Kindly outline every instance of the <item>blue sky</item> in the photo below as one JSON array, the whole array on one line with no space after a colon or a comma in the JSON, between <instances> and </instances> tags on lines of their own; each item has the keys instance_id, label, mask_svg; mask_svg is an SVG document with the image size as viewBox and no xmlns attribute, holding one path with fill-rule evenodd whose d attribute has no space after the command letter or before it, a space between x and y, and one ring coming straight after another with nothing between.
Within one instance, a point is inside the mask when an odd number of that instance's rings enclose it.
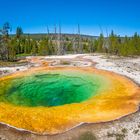
<instances>
[{"instance_id":1,"label":"blue sky","mask_svg":"<svg viewBox=\"0 0 140 140\"><path fill-rule=\"evenodd\" d=\"M62 32L67 33L77 33L77 24L80 24L82 34L97 35L102 31L105 35L113 29L116 33L122 36L125 35L131 35L135 32L138 32L140 35L140 0L0 0L0 27L3 23L9 21L12 26L14 32L17 26L21 26L24 32L29 33L43 33L47 32L47 25L53 33L54 29L54 25L61 23L62 28Z\"/></svg>"}]
</instances>

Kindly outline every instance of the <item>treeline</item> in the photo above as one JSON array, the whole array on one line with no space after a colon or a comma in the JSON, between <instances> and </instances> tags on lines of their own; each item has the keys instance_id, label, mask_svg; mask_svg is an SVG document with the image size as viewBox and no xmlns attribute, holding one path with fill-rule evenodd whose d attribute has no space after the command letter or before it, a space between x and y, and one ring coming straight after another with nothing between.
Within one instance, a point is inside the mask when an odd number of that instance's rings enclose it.
<instances>
[{"instance_id":1,"label":"treeline","mask_svg":"<svg viewBox=\"0 0 140 140\"><path fill-rule=\"evenodd\" d=\"M129 56L140 55L140 36L136 33L131 37L126 37L128 36L122 37L118 36L112 31L110 35L109 36L109 37L104 38L102 34L100 36L95 42L97 43L95 51L96 50L98 52L102 52L111 54L116 55L125 56Z\"/></svg>"},{"instance_id":2,"label":"treeline","mask_svg":"<svg viewBox=\"0 0 140 140\"><path fill-rule=\"evenodd\" d=\"M17 56L24 55L35 55L33 56L40 55L62 55L66 54L87 53L94 53L92 52L106 53L123 56L129 56L140 55L140 36L136 33L131 37L121 37L117 35L112 31L110 35L108 37L104 37L102 33L98 38L94 39L82 37L79 33L70 37L63 34L60 33L62 32L51 34L47 33L46 37L43 37L38 40L32 38L32 36L28 35L25 36L21 27L17 27L16 31L16 35L12 36L9 35L10 27L9 23L5 23L1 29L0 32L0 59L4 61L15 61L17 58Z\"/></svg>"}]
</instances>

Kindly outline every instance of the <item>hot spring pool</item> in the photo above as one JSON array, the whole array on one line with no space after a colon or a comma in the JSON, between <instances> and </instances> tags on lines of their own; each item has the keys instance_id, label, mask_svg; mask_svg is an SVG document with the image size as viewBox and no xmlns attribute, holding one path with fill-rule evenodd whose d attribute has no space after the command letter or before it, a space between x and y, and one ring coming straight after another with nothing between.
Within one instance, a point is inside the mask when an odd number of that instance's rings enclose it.
<instances>
[{"instance_id":1,"label":"hot spring pool","mask_svg":"<svg viewBox=\"0 0 140 140\"><path fill-rule=\"evenodd\" d=\"M45 66L45 67L32 68L27 71L19 72L0 78L0 122L10 125L10 126L21 130L25 130L40 134L56 134L64 132L83 123L87 123L104 122L113 120L129 114L136 111L138 107L140 100L140 88L130 80L117 74L88 67L89 68L62 67L64 68L50 67Z\"/></svg>"},{"instance_id":2,"label":"hot spring pool","mask_svg":"<svg viewBox=\"0 0 140 140\"><path fill-rule=\"evenodd\" d=\"M95 74L80 73L75 71L75 72L58 71L53 73L49 72L50 73L45 72L41 73L37 73L27 76L20 77L12 79L6 84L4 86L1 90L0 101L2 102L6 102L14 104L14 105L25 106L33 107L38 106L44 106L48 107L57 106L74 103L79 103L89 99L98 93L99 89L101 89L104 80L102 77ZM1 88L3 83L1 83L0 86Z\"/></svg>"}]
</instances>

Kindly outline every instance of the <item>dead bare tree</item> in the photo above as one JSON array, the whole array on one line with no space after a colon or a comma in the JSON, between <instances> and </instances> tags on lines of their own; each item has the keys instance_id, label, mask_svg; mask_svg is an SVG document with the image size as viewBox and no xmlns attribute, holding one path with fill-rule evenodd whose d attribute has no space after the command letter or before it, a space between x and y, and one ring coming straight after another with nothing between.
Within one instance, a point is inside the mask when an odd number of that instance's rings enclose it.
<instances>
[{"instance_id":1,"label":"dead bare tree","mask_svg":"<svg viewBox=\"0 0 140 140\"><path fill-rule=\"evenodd\" d=\"M81 40L81 36L80 25L78 23L78 37L77 35L78 41L78 53L82 53L82 47Z\"/></svg>"},{"instance_id":2,"label":"dead bare tree","mask_svg":"<svg viewBox=\"0 0 140 140\"><path fill-rule=\"evenodd\" d=\"M54 36L53 36L55 47L55 52L57 55L58 51L57 38L57 28L55 23L54 28Z\"/></svg>"},{"instance_id":3,"label":"dead bare tree","mask_svg":"<svg viewBox=\"0 0 140 140\"><path fill-rule=\"evenodd\" d=\"M57 38L57 28L55 24L54 26L54 40L58 39Z\"/></svg>"},{"instance_id":4,"label":"dead bare tree","mask_svg":"<svg viewBox=\"0 0 140 140\"><path fill-rule=\"evenodd\" d=\"M59 23L59 30L57 42L57 49L58 47L57 51L58 49L57 54L59 55L63 55L64 53L64 51L62 43L62 38L61 29L61 25Z\"/></svg>"},{"instance_id":5,"label":"dead bare tree","mask_svg":"<svg viewBox=\"0 0 140 140\"><path fill-rule=\"evenodd\" d=\"M47 29L48 39L49 44L51 42L51 38L50 31L49 27L47 25Z\"/></svg>"},{"instance_id":6,"label":"dead bare tree","mask_svg":"<svg viewBox=\"0 0 140 140\"><path fill-rule=\"evenodd\" d=\"M106 53L108 53L109 43L109 37L107 27L106 29L106 37L104 41L104 45L103 46Z\"/></svg>"},{"instance_id":7,"label":"dead bare tree","mask_svg":"<svg viewBox=\"0 0 140 140\"><path fill-rule=\"evenodd\" d=\"M61 28L59 24L59 31L57 35L57 55L60 55L61 54L60 49L60 47L61 43L60 45L61 36L60 38L61 34Z\"/></svg>"},{"instance_id":8,"label":"dead bare tree","mask_svg":"<svg viewBox=\"0 0 140 140\"><path fill-rule=\"evenodd\" d=\"M50 31L48 25L47 27L48 39L50 39Z\"/></svg>"},{"instance_id":9,"label":"dead bare tree","mask_svg":"<svg viewBox=\"0 0 140 140\"><path fill-rule=\"evenodd\" d=\"M73 49L75 55L77 51L76 50L76 36L74 35L72 39Z\"/></svg>"},{"instance_id":10,"label":"dead bare tree","mask_svg":"<svg viewBox=\"0 0 140 140\"><path fill-rule=\"evenodd\" d=\"M104 34L103 31L103 30L100 24L99 23L100 33L100 34Z\"/></svg>"}]
</instances>

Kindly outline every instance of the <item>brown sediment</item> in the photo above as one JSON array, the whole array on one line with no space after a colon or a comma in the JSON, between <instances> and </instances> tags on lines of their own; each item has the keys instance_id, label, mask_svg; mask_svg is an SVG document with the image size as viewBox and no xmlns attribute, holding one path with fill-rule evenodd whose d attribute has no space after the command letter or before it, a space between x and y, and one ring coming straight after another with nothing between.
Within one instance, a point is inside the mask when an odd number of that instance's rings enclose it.
<instances>
[{"instance_id":1,"label":"brown sediment","mask_svg":"<svg viewBox=\"0 0 140 140\"><path fill-rule=\"evenodd\" d=\"M102 75L108 78L110 82L110 86L107 90L103 91L98 95L95 96L89 100L85 102L55 107L47 108L49 107L21 107L15 106L10 104L0 103L0 122L8 124L17 128L21 128L30 131L41 134L54 134L61 133L70 129L82 123L91 123L104 122L114 120L131 113L137 111L140 100L140 88L134 83L130 80L124 77L111 72L104 71L89 67L88 68L64 67L50 67L46 66L43 62L41 67L33 68L26 71L20 72L4 77L3 76L0 80L7 80L12 78L16 78L18 76L24 76L29 75L38 71L44 71L63 70L67 70L71 71L75 70ZM37 59L33 61L38 61Z\"/></svg>"}]
</instances>

